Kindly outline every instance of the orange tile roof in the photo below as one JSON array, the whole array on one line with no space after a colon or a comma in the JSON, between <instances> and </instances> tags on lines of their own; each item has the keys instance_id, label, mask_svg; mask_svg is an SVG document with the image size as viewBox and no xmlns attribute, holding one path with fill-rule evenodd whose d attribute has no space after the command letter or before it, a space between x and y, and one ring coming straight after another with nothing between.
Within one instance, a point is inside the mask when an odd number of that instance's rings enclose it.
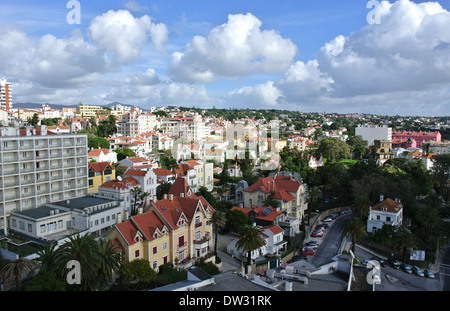
<instances>
[{"instance_id":1,"label":"orange tile roof","mask_svg":"<svg viewBox=\"0 0 450 311\"><path fill-rule=\"evenodd\" d=\"M90 151L89 150L88 156L99 156L101 153L102 152L105 154L107 154L111 151L108 149L94 149Z\"/></svg>"},{"instance_id":2,"label":"orange tile roof","mask_svg":"<svg viewBox=\"0 0 450 311\"><path fill-rule=\"evenodd\" d=\"M383 211L383 209L386 209L387 212L396 213L398 213L403 207L402 203L401 202L397 202L389 198L388 198L372 207L372 210Z\"/></svg>"},{"instance_id":3,"label":"orange tile roof","mask_svg":"<svg viewBox=\"0 0 450 311\"><path fill-rule=\"evenodd\" d=\"M107 162L89 162L88 165L88 167L93 169L94 171L98 172L102 172L108 167L109 167L113 170L115 170L115 167L111 165Z\"/></svg>"}]
</instances>

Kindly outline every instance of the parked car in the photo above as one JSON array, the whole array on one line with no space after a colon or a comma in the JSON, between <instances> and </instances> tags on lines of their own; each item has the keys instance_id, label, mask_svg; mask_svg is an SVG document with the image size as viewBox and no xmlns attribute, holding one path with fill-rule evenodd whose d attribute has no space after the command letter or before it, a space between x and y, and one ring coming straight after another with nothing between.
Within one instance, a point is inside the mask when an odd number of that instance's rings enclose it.
<instances>
[{"instance_id":1,"label":"parked car","mask_svg":"<svg viewBox=\"0 0 450 311\"><path fill-rule=\"evenodd\" d=\"M435 277L434 273L431 270L427 269L426 269L422 272L424 272L424 274L427 278L434 279Z\"/></svg>"},{"instance_id":2,"label":"parked car","mask_svg":"<svg viewBox=\"0 0 450 311\"><path fill-rule=\"evenodd\" d=\"M307 248L303 250L302 249L302 254L307 255L314 255L315 251L312 249Z\"/></svg>"},{"instance_id":3,"label":"parked car","mask_svg":"<svg viewBox=\"0 0 450 311\"><path fill-rule=\"evenodd\" d=\"M311 246L318 247L319 245L318 241L311 241L305 244L307 246Z\"/></svg>"},{"instance_id":4,"label":"parked car","mask_svg":"<svg viewBox=\"0 0 450 311\"><path fill-rule=\"evenodd\" d=\"M318 247L310 246L306 246L306 245L302 247L302 251L309 249L314 250Z\"/></svg>"},{"instance_id":5,"label":"parked car","mask_svg":"<svg viewBox=\"0 0 450 311\"><path fill-rule=\"evenodd\" d=\"M386 265L386 261L377 256L373 256L372 258L373 260L377 260L380 264L381 267L385 267Z\"/></svg>"},{"instance_id":6,"label":"parked car","mask_svg":"<svg viewBox=\"0 0 450 311\"><path fill-rule=\"evenodd\" d=\"M319 231L315 231L310 235L313 237L321 237L323 236L323 232Z\"/></svg>"},{"instance_id":7,"label":"parked car","mask_svg":"<svg viewBox=\"0 0 450 311\"><path fill-rule=\"evenodd\" d=\"M402 263L401 265L401 269L405 272L409 274L413 273L412 272L411 266L405 263Z\"/></svg>"},{"instance_id":8,"label":"parked car","mask_svg":"<svg viewBox=\"0 0 450 311\"><path fill-rule=\"evenodd\" d=\"M326 229L329 228L329 225L325 223L322 223L317 226L322 227Z\"/></svg>"},{"instance_id":9,"label":"parked car","mask_svg":"<svg viewBox=\"0 0 450 311\"><path fill-rule=\"evenodd\" d=\"M425 275L421 268L417 266L413 265L415 266L412 266L412 271L417 275L421 277L424 277Z\"/></svg>"},{"instance_id":10,"label":"parked car","mask_svg":"<svg viewBox=\"0 0 450 311\"><path fill-rule=\"evenodd\" d=\"M395 269L399 269L401 264L400 263L400 262L393 258L389 258L389 260L388 260L391 266Z\"/></svg>"},{"instance_id":11,"label":"parked car","mask_svg":"<svg viewBox=\"0 0 450 311\"><path fill-rule=\"evenodd\" d=\"M326 218L322 220L325 222L331 222L333 219L330 217L326 217Z\"/></svg>"}]
</instances>

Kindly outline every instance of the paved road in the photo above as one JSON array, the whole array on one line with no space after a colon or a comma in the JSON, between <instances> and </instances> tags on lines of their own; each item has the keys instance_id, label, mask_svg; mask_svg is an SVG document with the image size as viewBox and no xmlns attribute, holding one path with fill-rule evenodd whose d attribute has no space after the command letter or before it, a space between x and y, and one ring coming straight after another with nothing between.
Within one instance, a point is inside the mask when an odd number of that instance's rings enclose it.
<instances>
[{"instance_id":1,"label":"paved road","mask_svg":"<svg viewBox=\"0 0 450 311\"><path fill-rule=\"evenodd\" d=\"M341 241L346 222L351 218L351 215L341 215L336 218L332 221L327 223L330 228L326 229L323 237L315 238L309 238L309 240L316 240L321 244L314 255L310 257L310 262L318 266L320 266L329 263L333 257L337 254Z\"/></svg>"},{"instance_id":2,"label":"paved road","mask_svg":"<svg viewBox=\"0 0 450 311\"><path fill-rule=\"evenodd\" d=\"M448 245L444 254L443 253L442 262L440 266L440 272L439 274L441 278L442 291L450 291L450 248Z\"/></svg>"}]
</instances>

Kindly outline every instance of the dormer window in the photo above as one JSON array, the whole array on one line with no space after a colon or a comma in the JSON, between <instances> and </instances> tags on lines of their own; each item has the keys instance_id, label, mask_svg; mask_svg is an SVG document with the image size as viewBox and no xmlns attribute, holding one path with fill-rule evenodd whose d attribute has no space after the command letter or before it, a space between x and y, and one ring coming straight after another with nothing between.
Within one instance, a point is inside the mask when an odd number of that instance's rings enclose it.
<instances>
[{"instance_id":1,"label":"dormer window","mask_svg":"<svg viewBox=\"0 0 450 311\"><path fill-rule=\"evenodd\" d=\"M140 242L140 237L138 234L135 238L136 243L137 242Z\"/></svg>"}]
</instances>

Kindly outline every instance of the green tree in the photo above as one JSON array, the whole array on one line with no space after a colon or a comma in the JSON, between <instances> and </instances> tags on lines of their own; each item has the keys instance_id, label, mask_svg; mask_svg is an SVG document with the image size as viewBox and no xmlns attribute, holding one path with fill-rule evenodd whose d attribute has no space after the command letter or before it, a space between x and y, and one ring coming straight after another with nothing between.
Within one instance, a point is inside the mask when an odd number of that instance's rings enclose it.
<instances>
[{"instance_id":1,"label":"green tree","mask_svg":"<svg viewBox=\"0 0 450 311\"><path fill-rule=\"evenodd\" d=\"M363 224L359 218L354 217L350 220L347 223L344 231L349 234L350 234L352 241L351 248L353 252L355 252L355 248L356 242L357 237L367 235L364 224Z\"/></svg>"},{"instance_id":2,"label":"green tree","mask_svg":"<svg viewBox=\"0 0 450 311\"><path fill-rule=\"evenodd\" d=\"M0 279L7 280L14 279L15 286L16 290L20 290L23 274L34 272L37 267L37 265L35 261L25 258L19 258L14 260L4 260L0 265Z\"/></svg>"},{"instance_id":3,"label":"green tree","mask_svg":"<svg viewBox=\"0 0 450 311\"><path fill-rule=\"evenodd\" d=\"M239 231L241 227L248 225L248 216L241 211L236 209L234 210L227 210L226 215L226 226L232 231L237 232Z\"/></svg>"},{"instance_id":4,"label":"green tree","mask_svg":"<svg viewBox=\"0 0 450 311\"><path fill-rule=\"evenodd\" d=\"M39 122L39 118L37 114L38 113L34 113L32 117L33 118L28 118L28 122L31 126L35 127L37 126Z\"/></svg>"},{"instance_id":5,"label":"green tree","mask_svg":"<svg viewBox=\"0 0 450 311\"><path fill-rule=\"evenodd\" d=\"M247 225L242 228L241 235L237 240L236 245L238 250L241 250L247 253L247 260L246 273L248 273L248 269L251 264L251 253L256 250L257 250L266 244L262 231L258 228L254 226Z\"/></svg>"},{"instance_id":6,"label":"green tree","mask_svg":"<svg viewBox=\"0 0 450 311\"><path fill-rule=\"evenodd\" d=\"M351 158L351 153L349 145L345 142L340 139L336 138L326 138L321 141L318 148L318 152L322 154L324 158L330 161L338 161L342 159L347 159Z\"/></svg>"},{"instance_id":7,"label":"green tree","mask_svg":"<svg viewBox=\"0 0 450 311\"><path fill-rule=\"evenodd\" d=\"M127 286L131 286L134 283L138 285L134 285L139 288L147 288L151 286L151 283L155 282L157 278L156 272L150 267L150 263L146 259L139 258L123 264L120 269L120 273L121 279Z\"/></svg>"},{"instance_id":8,"label":"green tree","mask_svg":"<svg viewBox=\"0 0 450 311\"><path fill-rule=\"evenodd\" d=\"M88 146L89 148L98 149L96 148L108 149L110 148L110 144L108 140L104 138L100 137L96 137L94 138L89 138L88 141Z\"/></svg>"},{"instance_id":9,"label":"green tree","mask_svg":"<svg viewBox=\"0 0 450 311\"><path fill-rule=\"evenodd\" d=\"M370 205L371 207L370 201L367 197L363 195L359 195L354 199L351 207L353 215L357 217L361 220L365 220L367 217L369 213Z\"/></svg>"},{"instance_id":10,"label":"green tree","mask_svg":"<svg viewBox=\"0 0 450 311\"><path fill-rule=\"evenodd\" d=\"M136 155L134 151L133 151L129 148L126 147L122 149L120 148L116 148L115 152L117 153L117 157L118 161L120 161L127 158L128 157L136 157Z\"/></svg>"},{"instance_id":11,"label":"green tree","mask_svg":"<svg viewBox=\"0 0 450 311\"><path fill-rule=\"evenodd\" d=\"M217 246L218 232L219 228L225 225L226 224L226 220L225 215L222 211L216 210L210 215L210 221L213 226L214 230L214 236L215 240L214 247L215 245L214 252L217 257Z\"/></svg>"},{"instance_id":12,"label":"green tree","mask_svg":"<svg viewBox=\"0 0 450 311\"><path fill-rule=\"evenodd\" d=\"M395 245L401 250L404 262L407 262L408 256L408 252L407 254L408 249L413 248L417 246L416 239L416 237L410 231L403 229L396 233L395 241Z\"/></svg>"},{"instance_id":13,"label":"green tree","mask_svg":"<svg viewBox=\"0 0 450 311\"><path fill-rule=\"evenodd\" d=\"M172 186L173 185L169 182L163 182L158 185L156 189L156 195L158 200L161 200L164 196L164 194L168 194Z\"/></svg>"}]
</instances>

